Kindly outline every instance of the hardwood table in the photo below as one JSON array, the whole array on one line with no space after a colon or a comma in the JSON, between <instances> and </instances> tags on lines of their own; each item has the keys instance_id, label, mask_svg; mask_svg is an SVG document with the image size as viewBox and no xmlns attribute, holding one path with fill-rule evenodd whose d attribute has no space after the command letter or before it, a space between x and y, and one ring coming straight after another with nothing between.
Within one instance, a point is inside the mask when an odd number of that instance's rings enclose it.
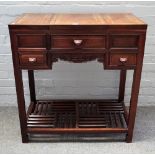
<instances>
[{"instance_id":1,"label":"hardwood table","mask_svg":"<svg viewBox=\"0 0 155 155\"><path fill-rule=\"evenodd\" d=\"M19 115L22 138L22 142L28 142L30 134L74 133L123 133L127 142L131 142L132 141L137 105L140 83L144 52L145 41L147 25L142 21L130 13L90 14L35 14L27 13L22 15L10 24L9 27L11 42L14 71L18 104ZM52 69L52 65L60 60L62 60L76 63L80 63L95 60L103 64L104 69L109 70L120 70L120 79L118 99L88 100L37 100L35 92L34 70ZM126 108L124 102L124 97L126 77L127 70L134 70L132 88L129 111ZM28 70L29 85L31 102L26 113L22 75L22 70Z\"/></svg>"}]
</instances>

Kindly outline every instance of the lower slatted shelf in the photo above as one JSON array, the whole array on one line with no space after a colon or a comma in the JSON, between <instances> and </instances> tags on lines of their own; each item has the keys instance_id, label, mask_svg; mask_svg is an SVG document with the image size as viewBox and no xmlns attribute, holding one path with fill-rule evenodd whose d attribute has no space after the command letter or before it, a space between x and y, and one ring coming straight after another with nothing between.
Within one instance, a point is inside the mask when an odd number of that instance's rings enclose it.
<instances>
[{"instance_id":1,"label":"lower slatted shelf","mask_svg":"<svg viewBox=\"0 0 155 155\"><path fill-rule=\"evenodd\" d=\"M27 120L27 124L29 131L33 131L36 128L41 130L45 129L46 130L50 129L52 132L52 130L65 131L75 131L73 130L81 131L88 130L93 131L93 128L96 132L98 128L101 131L105 129L107 131L113 130L117 131L117 129L127 131L127 127L126 125L124 108L122 103L106 101L71 101L73 100L65 101L61 101L55 100L57 101L37 101L37 103L30 106L29 112Z\"/></svg>"}]
</instances>

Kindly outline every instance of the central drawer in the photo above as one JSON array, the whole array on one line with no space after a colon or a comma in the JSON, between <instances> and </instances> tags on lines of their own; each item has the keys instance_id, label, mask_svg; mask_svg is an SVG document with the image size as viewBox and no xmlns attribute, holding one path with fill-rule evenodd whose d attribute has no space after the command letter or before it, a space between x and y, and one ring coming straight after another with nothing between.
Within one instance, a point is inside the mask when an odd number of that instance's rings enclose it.
<instances>
[{"instance_id":1,"label":"central drawer","mask_svg":"<svg viewBox=\"0 0 155 155\"><path fill-rule=\"evenodd\" d=\"M59 50L63 51L76 49L85 49L86 51L89 50L101 50L105 49L105 44L106 46L105 40L105 36L103 35L56 35L51 37L51 46L53 50Z\"/></svg>"}]
</instances>

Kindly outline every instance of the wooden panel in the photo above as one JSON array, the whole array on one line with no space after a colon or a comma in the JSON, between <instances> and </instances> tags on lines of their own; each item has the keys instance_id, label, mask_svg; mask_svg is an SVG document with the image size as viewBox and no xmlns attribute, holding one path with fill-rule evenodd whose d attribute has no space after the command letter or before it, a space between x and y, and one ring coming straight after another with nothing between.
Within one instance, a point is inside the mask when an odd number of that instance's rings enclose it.
<instances>
[{"instance_id":1,"label":"wooden panel","mask_svg":"<svg viewBox=\"0 0 155 155\"><path fill-rule=\"evenodd\" d=\"M38 14L32 13L31 14L27 13L29 14L24 14L11 23L10 25L145 25L145 23L141 20L134 16L133 14L129 13L112 13L94 14L46 14L48 13L43 14L37 13Z\"/></svg>"},{"instance_id":2,"label":"wooden panel","mask_svg":"<svg viewBox=\"0 0 155 155\"><path fill-rule=\"evenodd\" d=\"M46 48L46 35L42 34L20 34L18 35L17 36L17 43L19 48Z\"/></svg>"},{"instance_id":3,"label":"wooden panel","mask_svg":"<svg viewBox=\"0 0 155 155\"><path fill-rule=\"evenodd\" d=\"M110 35L110 39L109 44L110 44L110 48L114 48L112 49L117 48L115 49L119 48L123 48L127 49L125 48L129 49L131 48L131 49L135 48L133 49L138 49L139 43L139 36L137 35Z\"/></svg>"},{"instance_id":4,"label":"wooden panel","mask_svg":"<svg viewBox=\"0 0 155 155\"><path fill-rule=\"evenodd\" d=\"M123 66L127 67L128 66L135 66L136 64L136 56L137 58L136 54L127 54L122 53L118 54L111 54L110 56L110 60L109 65L112 66L118 67L120 66L124 67Z\"/></svg>"},{"instance_id":5,"label":"wooden panel","mask_svg":"<svg viewBox=\"0 0 155 155\"><path fill-rule=\"evenodd\" d=\"M56 14L55 16L55 20L54 25L96 25L105 24L103 20L101 19L103 18L100 18L99 14L81 14L83 15L77 14Z\"/></svg>"},{"instance_id":6,"label":"wooden panel","mask_svg":"<svg viewBox=\"0 0 155 155\"><path fill-rule=\"evenodd\" d=\"M146 24L139 18L138 18L131 13L102 13L104 14L100 14L100 18L101 17L103 22L109 25L135 25Z\"/></svg>"},{"instance_id":7,"label":"wooden panel","mask_svg":"<svg viewBox=\"0 0 155 155\"><path fill-rule=\"evenodd\" d=\"M52 23L51 21L53 21L53 17L54 15L46 13L40 14L42 13L36 13L38 14L32 13L24 13L24 14L17 18L17 19L10 24L15 25L49 25L50 21Z\"/></svg>"},{"instance_id":8,"label":"wooden panel","mask_svg":"<svg viewBox=\"0 0 155 155\"><path fill-rule=\"evenodd\" d=\"M69 48L69 49L80 48L84 49L87 48L105 48L105 36L52 36L52 48L66 48L64 49Z\"/></svg>"}]
</instances>

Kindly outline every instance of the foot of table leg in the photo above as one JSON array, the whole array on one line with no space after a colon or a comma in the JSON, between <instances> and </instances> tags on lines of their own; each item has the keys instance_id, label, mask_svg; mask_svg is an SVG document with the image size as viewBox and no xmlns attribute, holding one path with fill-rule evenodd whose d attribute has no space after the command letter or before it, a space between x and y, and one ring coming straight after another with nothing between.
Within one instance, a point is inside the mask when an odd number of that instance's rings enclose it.
<instances>
[{"instance_id":1,"label":"foot of table leg","mask_svg":"<svg viewBox=\"0 0 155 155\"><path fill-rule=\"evenodd\" d=\"M29 141L28 135L24 135L23 137L22 135L22 143L28 143Z\"/></svg>"},{"instance_id":2,"label":"foot of table leg","mask_svg":"<svg viewBox=\"0 0 155 155\"><path fill-rule=\"evenodd\" d=\"M128 143L132 143L132 137L134 136L130 135L127 134L126 137L126 142Z\"/></svg>"}]
</instances>

